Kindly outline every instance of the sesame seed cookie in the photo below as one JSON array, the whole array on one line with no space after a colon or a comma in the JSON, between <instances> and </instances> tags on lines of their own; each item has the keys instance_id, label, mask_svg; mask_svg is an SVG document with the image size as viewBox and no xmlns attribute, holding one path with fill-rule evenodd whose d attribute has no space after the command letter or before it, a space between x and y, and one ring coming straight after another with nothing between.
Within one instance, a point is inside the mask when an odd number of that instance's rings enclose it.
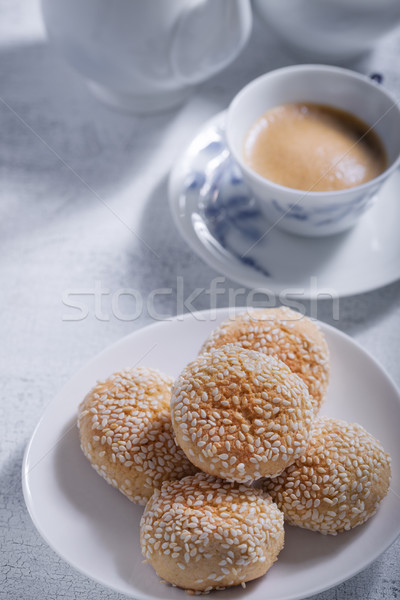
<instances>
[{"instance_id":1,"label":"sesame seed cookie","mask_svg":"<svg viewBox=\"0 0 400 600\"><path fill-rule=\"evenodd\" d=\"M316 420L309 446L306 453L277 478L263 481L262 488L269 493L282 511L290 524L327 534L333 534L353 528L363 523L375 513L382 499L387 495L390 482L390 457L384 450L378 440L357 424L350 424L344 421L326 417L322 417Z\"/></svg>"},{"instance_id":2,"label":"sesame seed cookie","mask_svg":"<svg viewBox=\"0 0 400 600\"><path fill-rule=\"evenodd\" d=\"M275 561L284 543L283 515L269 497L261 491L243 485L230 483L202 473L178 481L165 482L160 490L156 490L146 507L141 520L141 546L143 555L161 578L184 589L205 592L250 581L265 574Z\"/></svg>"},{"instance_id":3,"label":"sesame seed cookie","mask_svg":"<svg viewBox=\"0 0 400 600\"><path fill-rule=\"evenodd\" d=\"M280 307L273 309L262 309L244 313L226 321L213 331L202 347L201 352L208 352L228 343L235 343L246 349L256 350L268 355L275 355L281 360L306 383L313 401L314 413L317 413L325 398L329 379L330 368L328 347L323 334L315 323L301 314L286 307Z\"/></svg>"},{"instance_id":4,"label":"sesame seed cookie","mask_svg":"<svg viewBox=\"0 0 400 600\"><path fill-rule=\"evenodd\" d=\"M104 381L98 383L87 395L79 407L78 422L82 450L96 471L110 484L116 487L132 501L144 504L165 479L179 479L198 471L187 459L183 452L175 443L170 414L170 402L173 379L155 370L139 367L117 372Z\"/></svg>"},{"instance_id":5,"label":"sesame seed cookie","mask_svg":"<svg viewBox=\"0 0 400 600\"><path fill-rule=\"evenodd\" d=\"M209 353L202 354L185 368L173 386L171 404L171 416L177 442L191 461L203 471L230 481L247 482L266 476L277 475L305 452L308 442L313 419L312 402L305 384L281 360L255 351L246 350L235 344L229 344Z\"/></svg>"}]
</instances>

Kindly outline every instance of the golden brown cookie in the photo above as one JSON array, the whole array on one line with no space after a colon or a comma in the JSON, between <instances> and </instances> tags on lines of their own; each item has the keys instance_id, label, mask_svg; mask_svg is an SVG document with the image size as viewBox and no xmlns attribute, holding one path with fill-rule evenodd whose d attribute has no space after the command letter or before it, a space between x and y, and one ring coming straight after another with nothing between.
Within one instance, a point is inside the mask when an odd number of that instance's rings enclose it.
<instances>
[{"instance_id":1,"label":"golden brown cookie","mask_svg":"<svg viewBox=\"0 0 400 600\"><path fill-rule=\"evenodd\" d=\"M230 481L247 482L266 476L277 475L305 452L308 442L313 419L312 401L304 382L277 358L229 344L209 353L202 354L185 368L174 384L171 402L171 415L177 442L191 461L203 471Z\"/></svg>"},{"instance_id":2,"label":"golden brown cookie","mask_svg":"<svg viewBox=\"0 0 400 600\"><path fill-rule=\"evenodd\" d=\"M202 473L172 482L166 482L154 494L146 506L141 522L141 546L143 555L161 578L184 589L206 591L239 584L264 575L274 562L283 546L284 540L283 515L269 497L261 491L239 484L230 483Z\"/></svg>"},{"instance_id":3,"label":"golden brown cookie","mask_svg":"<svg viewBox=\"0 0 400 600\"><path fill-rule=\"evenodd\" d=\"M301 314L286 307L279 308L255 310L241 314L232 319L228 319L213 331L202 347L201 352L208 352L228 343L235 343L246 349L256 350L268 355L274 355L287 364L291 370L299 376L306 383L313 401L315 415L325 399L329 378L329 351L323 334L315 323Z\"/></svg>"},{"instance_id":4,"label":"golden brown cookie","mask_svg":"<svg viewBox=\"0 0 400 600\"><path fill-rule=\"evenodd\" d=\"M82 449L94 468L109 483L117 488L134 502L145 503L152 494L167 479L179 479L198 471L188 460L183 452L175 443L170 414L170 402L173 379L155 370L139 367L115 373L103 382L99 382L88 394L79 407L78 422Z\"/></svg>"},{"instance_id":5,"label":"golden brown cookie","mask_svg":"<svg viewBox=\"0 0 400 600\"><path fill-rule=\"evenodd\" d=\"M282 511L290 524L327 534L331 534L350 529L363 523L375 513L381 501L388 492L390 480L390 457L384 450L378 440L357 424L350 424L342 420L325 417L316 420L309 446L305 454L279 476L264 482L262 488L269 493Z\"/></svg>"}]
</instances>

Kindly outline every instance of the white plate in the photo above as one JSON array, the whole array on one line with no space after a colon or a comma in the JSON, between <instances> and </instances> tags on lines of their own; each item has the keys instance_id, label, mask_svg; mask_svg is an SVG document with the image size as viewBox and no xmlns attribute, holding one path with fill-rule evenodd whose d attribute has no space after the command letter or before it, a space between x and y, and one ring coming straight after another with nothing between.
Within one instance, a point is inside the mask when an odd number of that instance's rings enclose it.
<instances>
[{"instance_id":1,"label":"white plate","mask_svg":"<svg viewBox=\"0 0 400 600\"><path fill-rule=\"evenodd\" d=\"M27 448L23 465L23 485L25 500L34 523L43 537L56 552L78 570L108 587L141 600L184 600L186 596L182 590L163 585L149 565L143 565L139 545L139 522L143 508L131 503L96 474L80 450L76 422L77 405L94 382L121 368L140 364L157 368L175 377L188 361L195 357L204 339L215 326L229 315L228 309L216 311L214 320L209 312L196 313L152 325L128 336L107 349L79 372L47 408L35 431ZM400 398L395 386L379 365L349 337L326 325L322 325L331 353L331 380L327 402L323 410L325 414L359 422L380 439L393 458L392 490L373 519L350 532L331 537L287 526L285 547L276 563L266 576L248 585L246 591L239 588L211 594L220 600L238 597L248 600L292 600L307 597L344 581L368 565L394 541L400 531L400 439L397 431L400 420Z\"/></svg>"},{"instance_id":2,"label":"white plate","mask_svg":"<svg viewBox=\"0 0 400 600\"><path fill-rule=\"evenodd\" d=\"M304 298L316 298L325 291L338 296L352 295L379 288L400 278L400 237L397 232L400 219L400 172L395 173L382 189L375 204L362 218L356 227L344 233L324 238L306 238L288 234L276 228L272 229L259 209L258 202L252 197L228 151L224 140L225 111L206 123L172 170L170 178L170 207L176 224L183 238L206 263L230 278L251 288L261 288L275 294L300 295Z\"/></svg>"}]
</instances>

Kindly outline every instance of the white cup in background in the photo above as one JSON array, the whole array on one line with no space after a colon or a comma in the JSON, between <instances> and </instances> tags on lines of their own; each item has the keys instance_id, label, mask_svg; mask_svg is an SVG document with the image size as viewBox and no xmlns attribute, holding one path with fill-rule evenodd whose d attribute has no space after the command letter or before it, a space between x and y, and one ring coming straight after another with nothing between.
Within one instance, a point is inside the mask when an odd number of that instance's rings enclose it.
<instances>
[{"instance_id":1,"label":"white cup in background","mask_svg":"<svg viewBox=\"0 0 400 600\"><path fill-rule=\"evenodd\" d=\"M249 37L252 21L250 0L112 0L42 0L42 13L50 40L69 63L84 76L91 88L100 98L117 107L143 113L153 112L169 108L184 101L195 85L213 75L228 65L239 53Z\"/></svg>"}]
</instances>

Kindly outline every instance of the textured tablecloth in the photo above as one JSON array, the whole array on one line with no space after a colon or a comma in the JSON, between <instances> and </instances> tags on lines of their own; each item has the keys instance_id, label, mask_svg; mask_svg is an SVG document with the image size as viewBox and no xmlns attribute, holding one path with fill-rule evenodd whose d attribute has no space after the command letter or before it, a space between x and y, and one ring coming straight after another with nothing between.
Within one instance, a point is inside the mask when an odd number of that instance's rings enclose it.
<instances>
[{"instance_id":1,"label":"textured tablecloth","mask_svg":"<svg viewBox=\"0 0 400 600\"><path fill-rule=\"evenodd\" d=\"M119 596L78 573L56 555L39 536L28 515L21 491L21 463L25 446L46 404L81 365L116 339L152 321L146 311L135 320L124 320L131 307L132 297L121 298L120 314L113 314L112 302L124 288L137 290L144 299L154 288L171 288L171 293L159 298L158 311L171 315L180 310L177 290L182 280L186 297L195 287L207 289L211 279L218 275L188 248L176 231L167 207L166 176L172 163L203 121L224 107L245 83L267 70L293 63L294 59L265 28L256 22L249 46L229 69L201 86L185 106L174 112L143 119L111 111L92 98L81 79L57 57L52 49L46 44L38 4L28 0L0 0L0 286L0 384L1 388L0 443L0 538L1 552L0 597L8 600L57 599L114 600ZM318 318L331 323L355 338L379 360L400 385L400 282L374 292L341 300L339 321L333 322L331 302L318 303ZM379 560L351 580L318 596L318 600L347 599L379 600L400 598L400 541L396 542ZM376 70L384 75L386 84L400 99L400 31L383 40L373 54L352 66L366 74ZM79 321L70 319L78 310L65 305L69 293L92 291L97 285L104 293L97 308L91 295L79 296L87 316ZM197 309L209 308L209 297L203 292L194 303ZM228 303L228 292L218 297L219 307ZM236 283L225 281L226 288L236 289Z\"/></svg>"}]
</instances>

